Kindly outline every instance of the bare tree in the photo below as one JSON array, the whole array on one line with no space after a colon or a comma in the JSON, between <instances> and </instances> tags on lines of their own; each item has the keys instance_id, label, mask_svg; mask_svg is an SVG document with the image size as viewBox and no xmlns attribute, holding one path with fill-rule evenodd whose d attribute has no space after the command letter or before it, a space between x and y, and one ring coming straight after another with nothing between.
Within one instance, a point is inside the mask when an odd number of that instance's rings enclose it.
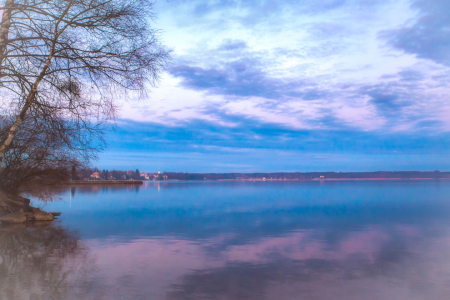
<instances>
[{"instance_id":1,"label":"bare tree","mask_svg":"<svg viewBox=\"0 0 450 300\"><path fill-rule=\"evenodd\" d=\"M106 125L115 117L118 99L142 98L147 87L155 83L165 66L169 52L161 46L158 40L158 32L152 29L149 23L153 17L152 11L153 3L149 0L7 0L1 9L3 13L0 30L0 119L2 125L0 132L0 167L11 150L9 160L14 154L13 140L16 139L21 127L29 129L34 127L36 133L44 126L43 135L27 136L20 140L24 144L26 139L32 145L47 133L60 145L59 149L65 148L76 157L86 151L84 159L92 157L93 153L101 147L101 137ZM52 150L51 142L42 146ZM26 124L28 118L33 121ZM26 156L31 153L28 148Z\"/></svg>"},{"instance_id":2,"label":"bare tree","mask_svg":"<svg viewBox=\"0 0 450 300\"><path fill-rule=\"evenodd\" d=\"M60 131L54 129L52 125L40 119L33 116L28 116L21 125L14 140L10 145L4 156L3 163L3 167L0 173L0 190L12 194L17 194L23 192L40 196L42 191L47 191L41 187L56 184L69 179L71 175L71 168L75 167L86 166L95 153L101 146L78 149L78 146L74 146L82 136L70 131L62 135ZM5 132L10 126L2 126ZM0 135L5 133L0 130ZM82 139L88 138L83 135ZM49 195L43 194L44 198Z\"/></svg>"}]
</instances>

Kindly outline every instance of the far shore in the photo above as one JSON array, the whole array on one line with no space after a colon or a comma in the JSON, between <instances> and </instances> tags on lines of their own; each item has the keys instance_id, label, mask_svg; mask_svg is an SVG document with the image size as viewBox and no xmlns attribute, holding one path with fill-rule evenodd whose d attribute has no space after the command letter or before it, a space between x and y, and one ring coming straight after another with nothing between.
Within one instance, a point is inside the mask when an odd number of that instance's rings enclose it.
<instances>
[{"instance_id":1,"label":"far shore","mask_svg":"<svg viewBox=\"0 0 450 300\"><path fill-rule=\"evenodd\" d=\"M252 181L256 182L275 181L390 181L409 180L413 181L424 180L449 180L449 178L323 178L301 179L275 179L249 178L241 178L237 179L231 179L199 180L186 180L189 181ZM70 181L59 184L60 185L126 185L142 185L144 181L138 180L99 180L97 181L93 180L79 181ZM170 179L168 180L160 180L156 181L148 180L144 180L147 182L169 182L180 181L176 179L174 180Z\"/></svg>"},{"instance_id":2,"label":"far shore","mask_svg":"<svg viewBox=\"0 0 450 300\"><path fill-rule=\"evenodd\" d=\"M105 185L139 185L143 184L143 181L139 180L97 180L99 181L92 180L88 180L84 181L80 180L81 181L70 181L59 184L62 185L100 185L98 184Z\"/></svg>"},{"instance_id":3,"label":"far shore","mask_svg":"<svg viewBox=\"0 0 450 300\"><path fill-rule=\"evenodd\" d=\"M327 178L325 179L316 178L310 180L319 181L339 181L358 180L448 180L448 178Z\"/></svg>"},{"instance_id":4,"label":"far shore","mask_svg":"<svg viewBox=\"0 0 450 300\"><path fill-rule=\"evenodd\" d=\"M323 178L301 179L267 179L255 178L251 178L249 179L219 179L216 181L367 181L400 180L449 180L449 178Z\"/></svg>"}]
</instances>

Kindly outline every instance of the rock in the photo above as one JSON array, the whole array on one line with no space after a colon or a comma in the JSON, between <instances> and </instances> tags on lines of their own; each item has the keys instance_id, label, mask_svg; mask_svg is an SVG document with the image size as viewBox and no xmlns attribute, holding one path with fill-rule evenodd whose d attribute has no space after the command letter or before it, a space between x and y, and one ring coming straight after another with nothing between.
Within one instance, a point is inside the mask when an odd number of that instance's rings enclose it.
<instances>
[{"instance_id":1,"label":"rock","mask_svg":"<svg viewBox=\"0 0 450 300\"><path fill-rule=\"evenodd\" d=\"M34 221L52 221L56 218L54 216L48 213L44 212L40 211L42 212L36 212L32 215L34 215Z\"/></svg>"},{"instance_id":2,"label":"rock","mask_svg":"<svg viewBox=\"0 0 450 300\"><path fill-rule=\"evenodd\" d=\"M19 211L5 215L1 217L0 218L0 222L3 223L15 223L13 224L20 223L24 223L27 221L27 217L23 209L20 209Z\"/></svg>"},{"instance_id":3,"label":"rock","mask_svg":"<svg viewBox=\"0 0 450 300\"><path fill-rule=\"evenodd\" d=\"M27 212L25 213L26 217L26 222L30 222L34 221L34 214L31 212Z\"/></svg>"},{"instance_id":4,"label":"rock","mask_svg":"<svg viewBox=\"0 0 450 300\"><path fill-rule=\"evenodd\" d=\"M0 192L0 226L9 223L13 224L16 223L22 223L38 221L51 221L55 220L55 216L51 214L42 211L38 208L30 207L30 200L20 196L7 194Z\"/></svg>"},{"instance_id":5,"label":"rock","mask_svg":"<svg viewBox=\"0 0 450 300\"><path fill-rule=\"evenodd\" d=\"M0 216L5 216L18 212L22 209L25 213L30 211L30 200L26 198L16 195L14 195L6 194L0 191Z\"/></svg>"},{"instance_id":6,"label":"rock","mask_svg":"<svg viewBox=\"0 0 450 300\"><path fill-rule=\"evenodd\" d=\"M49 212L49 214L50 214L56 217L56 216L60 216L61 214L61 212Z\"/></svg>"}]
</instances>

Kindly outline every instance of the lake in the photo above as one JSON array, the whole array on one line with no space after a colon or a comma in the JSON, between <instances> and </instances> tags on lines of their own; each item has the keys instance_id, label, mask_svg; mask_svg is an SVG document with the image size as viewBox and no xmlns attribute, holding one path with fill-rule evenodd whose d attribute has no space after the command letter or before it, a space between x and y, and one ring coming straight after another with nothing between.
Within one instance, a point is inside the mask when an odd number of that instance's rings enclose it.
<instances>
[{"instance_id":1,"label":"lake","mask_svg":"<svg viewBox=\"0 0 450 300\"><path fill-rule=\"evenodd\" d=\"M146 182L140 186L71 186L58 189L59 200L47 204L34 200L32 204L48 211L63 212L58 220L49 225L43 224L8 226L0 230L0 299L128 299L253 299L313 299L354 300L389 299L450 299L450 181L427 181L245 182Z\"/></svg>"}]
</instances>

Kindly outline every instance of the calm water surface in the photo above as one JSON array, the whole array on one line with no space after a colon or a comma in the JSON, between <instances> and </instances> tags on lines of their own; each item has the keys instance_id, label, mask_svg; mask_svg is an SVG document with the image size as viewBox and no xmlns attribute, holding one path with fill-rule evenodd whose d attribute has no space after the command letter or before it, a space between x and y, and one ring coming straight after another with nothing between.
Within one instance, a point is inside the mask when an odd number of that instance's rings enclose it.
<instances>
[{"instance_id":1,"label":"calm water surface","mask_svg":"<svg viewBox=\"0 0 450 300\"><path fill-rule=\"evenodd\" d=\"M198 299L335 299L339 300L366 299L450 299L450 181L387 181L378 182L149 182L141 186L82 186L62 188L59 192L61 200L46 204L33 202L45 210L62 212L62 216L51 225L13 226L0 228L0 299Z\"/></svg>"}]
</instances>

